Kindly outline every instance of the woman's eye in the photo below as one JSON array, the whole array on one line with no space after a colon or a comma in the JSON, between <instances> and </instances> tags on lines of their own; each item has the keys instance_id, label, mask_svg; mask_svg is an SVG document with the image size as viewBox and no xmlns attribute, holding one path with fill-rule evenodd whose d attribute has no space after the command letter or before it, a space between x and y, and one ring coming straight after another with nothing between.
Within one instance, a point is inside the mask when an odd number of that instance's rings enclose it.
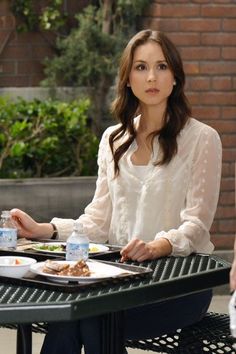
<instances>
[{"instance_id":1,"label":"woman's eye","mask_svg":"<svg viewBox=\"0 0 236 354\"><path fill-rule=\"evenodd\" d=\"M144 64L140 64L136 66L136 70L140 71L145 70L145 65Z\"/></svg>"},{"instance_id":2,"label":"woman's eye","mask_svg":"<svg viewBox=\"0 0 236 354\"><path fill-rule=\"evenodd\" d=\"M158 69L161 70L167 70L168 69L168 65L164 63L162 63L158 65Z\"/></svg>"}]
</instances>

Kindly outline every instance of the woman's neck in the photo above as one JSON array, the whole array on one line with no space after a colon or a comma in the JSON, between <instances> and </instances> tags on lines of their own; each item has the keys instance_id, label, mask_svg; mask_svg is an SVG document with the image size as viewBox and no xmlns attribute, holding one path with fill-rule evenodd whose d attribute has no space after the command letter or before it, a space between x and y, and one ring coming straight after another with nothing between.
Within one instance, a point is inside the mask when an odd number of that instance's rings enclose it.
<instances>
[{"instance_id":1,"label":"woman's neck","mask_svg":"<svg viewBox=\"0 0 236 354\"><path fill-rule=\"evenodd\" d=\"M156 107L144 106L146 107L141 107L141 115L137 129L138 133L144 133L148 135L149 134L162 128L164 119L165 109L159 110L156 109Z\"/></svg>"}]
</instances>

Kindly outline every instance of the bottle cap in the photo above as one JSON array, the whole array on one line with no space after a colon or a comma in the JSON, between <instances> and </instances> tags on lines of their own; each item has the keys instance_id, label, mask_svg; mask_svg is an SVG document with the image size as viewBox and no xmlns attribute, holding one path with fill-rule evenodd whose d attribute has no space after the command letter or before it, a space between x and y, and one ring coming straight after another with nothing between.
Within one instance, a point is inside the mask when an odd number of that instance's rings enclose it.
<instances>
[{"instance_id":1,"label":"bottle cap","mask_svg":"<svg viewBox=\"0 0 236 354\"><path fill-rule=\"evenodd\" d=\"M79 232L83 233L84 227L83 229L83 224L80 222L76 220L74 223L74 231L75 229L78 233Z\"/></svg>"}]
</instances>

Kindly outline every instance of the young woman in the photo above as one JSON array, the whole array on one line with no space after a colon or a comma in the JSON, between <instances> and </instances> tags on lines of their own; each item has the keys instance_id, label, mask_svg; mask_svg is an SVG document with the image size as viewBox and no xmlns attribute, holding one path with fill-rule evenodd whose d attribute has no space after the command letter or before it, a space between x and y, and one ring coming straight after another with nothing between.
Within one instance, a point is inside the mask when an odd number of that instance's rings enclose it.
<instances>
[{"instance_id":1,"label":"young woman","mask_svg":"<svg viewBox=\"0 0 236 354\"><path fill-rule=\"evenodd\" d=\"M184 93L185 76L180 56L174 44L161 31L143 30L135 35L128 43L121 58L118 79L117 95L112 107L112 111L119 124L109 128L104 132L100 145L98 159L98 178L94 198L79 218L87 232L91 241L116 243L124 246L121 252L122 260L129 259L140 261L171 255L184 256L194 252L212 253L213 249L209 232L217 206L221 172L221 142L215 130L191 117L191 110ZM206 311L211 300L211 291L205 291L198 294L186 296L178 299L136 308L126 311L125 318L125 337L131 339L153 337L190 324L200 319ZM99 317L71 323L60 323L51 325L41 353L79 353L83 344L86 354L100 354ZM38 223L20 209L13 209L12 214L18 222L21 236L28 237L52 236L57 231L59 239L66 239L72 230L73 220L53 218L52 223Z\"/></svg>"}]
</instances>

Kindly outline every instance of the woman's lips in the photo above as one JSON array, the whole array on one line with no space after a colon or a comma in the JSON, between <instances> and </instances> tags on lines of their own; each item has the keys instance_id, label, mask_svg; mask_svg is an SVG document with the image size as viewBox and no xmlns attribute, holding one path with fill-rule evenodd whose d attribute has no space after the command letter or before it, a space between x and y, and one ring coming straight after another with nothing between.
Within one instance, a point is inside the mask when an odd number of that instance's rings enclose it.
<instances>
[{"instance_id":1,"label":"woman's lips","mask_svg":"<svg viewBox=\"0 0 236 354\"><path fill-rule=\"evenodd\" d=\"M150 88L144 91L147 93L153 93L151 94L159 93L159 90L155 88Z\"/></svg>"}]
</instances>

